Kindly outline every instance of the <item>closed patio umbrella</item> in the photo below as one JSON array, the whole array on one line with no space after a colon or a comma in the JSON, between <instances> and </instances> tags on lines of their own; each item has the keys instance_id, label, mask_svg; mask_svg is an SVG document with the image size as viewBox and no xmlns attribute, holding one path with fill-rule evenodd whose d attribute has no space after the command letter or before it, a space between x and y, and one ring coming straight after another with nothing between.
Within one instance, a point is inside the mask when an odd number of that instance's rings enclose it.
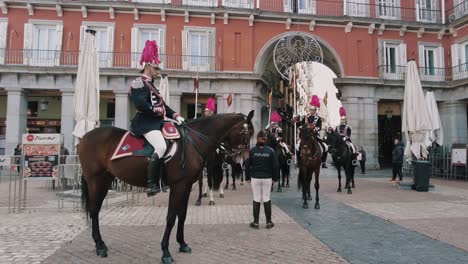
<instances>
[{"instance_id":1,"label":"closed patio umbrella","mask_svg":"<svg viewBox=\"0 0 468 264\"><path fill-rule=\"evenodd\" d=\"M425 142L426 134L432 130L432 126L421 83L418 72L418 69L415 61L409 61L406 70L406 74L402 124L402 131L405 134L406 140L405 156L409 157L412 153L417 159L423 158L427 158L428 151L427 150L427 146Z\"/></svg>"},{"instance_id":2,"label":"closed patio umbrella","mask_svg":"<svg viewBox=\"0 0 468 264\"><path fill-rule=\"evenodd\" d=\"M439 145L443 145L443 130L439 113L435 97L433 92L432 91L428 91L425 98L426 100L426 105L427 105L430 117L432 126L432 130L428 132L428 133L426 137L426 145L428 146L435 142Z\"/></svg>"},{"instance_id":3,"label":"closed patio umbrella","mask_svg":"<svg viewBox=\"0 0 468 264\"><path fill-rule=\"evenodd\" d=\"M83 43L80 48L79 62L74 97L74 117L76 121L76 125L72 134L76 137L75 141L75 145L77 145L82 137L88 132L99 126L99 103L100 99L99 78L99 64L97 51L95 41L95 31L90 30L86 30Z\"/></svg>"}]
</instances>

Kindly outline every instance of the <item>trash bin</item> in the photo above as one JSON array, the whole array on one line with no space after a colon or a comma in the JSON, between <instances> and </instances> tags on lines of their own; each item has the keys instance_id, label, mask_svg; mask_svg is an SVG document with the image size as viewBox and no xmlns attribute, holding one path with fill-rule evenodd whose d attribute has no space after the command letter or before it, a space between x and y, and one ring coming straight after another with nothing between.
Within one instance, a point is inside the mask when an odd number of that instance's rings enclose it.
<instances>
[{"instance_id":1,"label":"trash bin","mask_svg":"<svg viewBox=\"0 0 468 264\"><path fill-rule=\"evenodd\" d=\"M414 182L413 189L417 191L423 192L427 192L429 189L429 183L430 173L431 163L428 161L413 161L414 169Z\"/></svg>"}]
</instances>

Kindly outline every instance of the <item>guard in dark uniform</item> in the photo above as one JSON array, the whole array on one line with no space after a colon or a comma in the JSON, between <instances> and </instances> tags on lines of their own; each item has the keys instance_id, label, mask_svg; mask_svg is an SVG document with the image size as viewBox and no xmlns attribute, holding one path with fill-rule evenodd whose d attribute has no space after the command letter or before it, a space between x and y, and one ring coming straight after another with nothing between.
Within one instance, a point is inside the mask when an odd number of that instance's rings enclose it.
<instances>
[{"instance_id":1,"label":"guard in dark uniform","mask_svg":"<svg viewBox=\"0 0 468 264\"><path fill-rule=\"evenodd\" d=\"M356 154L357 152L355 147L351 141L350 139L351 133L351 129L349 125L347 124L346 113L344 106L339 109L340 117L341 117L341 121L340 125L337 128L338 133L343 136L344 142L345 140L347 144L351 149L353 154Z\"/></svg>"},{"instance_id":2,"label":"guard in dark uniform","mask_svg":"<svg viewBox=\"0 0 468 264\"><path fill-rule=\"evenodd\" d=\"M179 125L185 120L182 117L168 106L167 106L162 97L157 86L154 81L160 78L160 74L158 47L155 41L146 41L140 62L143 68L140 72L142 76L137 78L132 82L130 91L131 99L137 110L135 116L131 122L131 133L137 136L144 136L147 141L153 146L154 152L149 162L148 171L148 186L147 195L152 196L160 192L161 188L160 178L163 173L163 162L162 158L167 148L164 138L161 131L165 117L171 118L177 121Z\"/></svg>"},{"instance_id":3,"label":"guard in dark uniform","mask_svg":"<svg viewBox=\"0 0 468 264\"><path fill-rule=\"evenodd\" d=\"M316 139L320 145L322 149L322 168L327 168L326 162L327 158L327 153L328 147L324 141L324 140L320 138L319 132L321 131L322 127L322 120L320 116L318 114L318 109L320 106L320 101L318 97L319 96L313 95L311 100L309 104L309 115L307 115L305 121L306 125L314 127L316 132Z\"/></svg>"}]
</instances>

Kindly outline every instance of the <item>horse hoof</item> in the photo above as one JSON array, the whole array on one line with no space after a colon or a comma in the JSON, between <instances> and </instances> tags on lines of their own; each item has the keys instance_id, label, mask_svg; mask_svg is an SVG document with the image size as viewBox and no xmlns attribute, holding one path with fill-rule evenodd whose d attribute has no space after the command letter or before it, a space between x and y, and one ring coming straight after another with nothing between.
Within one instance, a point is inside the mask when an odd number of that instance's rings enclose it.
<instances>
[{"instance_id":1,"label":"horse hoof","mask_svg":"<svg viewBox=\"0 0 468 264\"><path fill-rule=\"evenodd\" d=\"M237 189L236 186L233 186L232 189L234 191L238 190Z\"/></svg>"},{"instance_id":2,"label":"horse hoof","mask_svg":"<svg viewBox=\"0 0 468 264\"><path fill-rule=\"evenodd\" d=\"M108 256L107 252L107 248L103 248L105 249L96 249L97 256L100 258L106 258Z\"/></svg>"},{"instance_id":3,"label":"horse hoof","mask_svg":"<svg viewBox=\"0 0 468 264\"><path fill-rule=\"evenodd\" d=\"M276 192L282 192L282 189L280 188L276 190L278 191Z\"/></svg>"},{"instance_id":4,"label":"horse hoof","mask_svg":"<svg viewBox=\"0 0 468 264\"><path fill-rule=\"evenodd\" d=\"M228 186L226 186L225 185L224 190L228 190Z\"/></svg>"},{"instance_id":5,"label":"horse hoof","mask_svg":"<svg viewBox=\"0 0 468 264\"><path fill-rule=\"evenodd\" d=\"M315 203L314 209L320 209L320 205L317 203L316 205Z\"/></svg>"},{"instance_id":6,"label":"horse hoof","mask_svg":"<svg viewBox=\"0 0 468 264\"><path fill-rule=\"evenodd\" d=\"M343 189L339 188L338 187L337 192L342 192L342 190Z\"/></svg>"},{"instance_id":7,"label":"horse hoof","mask_svg":"<svg viewBox=\"0 0 468 264\"><path fill-rule=\"evenodd\" d=\"M312 197L308 197L307 200L311 201L312 199Z\"/></svg>"},{"instance_id":8,"label":"horse hoof","mask_svg":"<svg viewBox=\"0 0 468 264\"><path fill-rule=\"evenodd\" d=\"M224 198L224 194L220 194L220 198Z\"/></svg>"},{"instance_id":9,"label":"horse hoof","mask_svg":"<svg viewBox=\"0 0 468 264\"><path fill-rule=\"evenodd\" d=\"M195 205L198 206L202 205L201 204L201 201L199 200L197 200Z\"/></svg>"},{"instance_id":10,"label":"horse hoof","mask_svg":"<svg viewBox=\"0 0 468 264\"><path fill-rule=\"evenodd\" d=\"M352 194L352 193L351 189L348 189L347 194Z\"/></svg>"},{"instance_id":11,"label":"horse hoof","mask_svg":"<svg viewBox=\"0 0 468 264\"><path fill-rule=\"evenodd\" d=\"M169 257L162 257L162 263L165 264L170 264L174 263L173 259L170 255Z\"/></svg>"},{"instance_id":12,"label":"horse hoof","mask_svg":"<svg viewBox=\"0 0 468 264\"><path fill-rule=\"evenodd\" d=\"M182 245L179 249L179 252L184 253L188 253L188 254L192 253L192 249L187 245L183 246Z\"/></svg>"},{"instance_id":13,"label":"horse hoof","mask_svg":"<svg viewBox=\"0 0 468 264\"><path fill-rule=\"evenodd\" d=\"M303 207L303 209L308 209L308 204L304 204Z\"/></svg>"},{"instance_id":14,"label":"horse hoof","mask_svg":"<svg viewBox=\"0 0 468 264\"><path fill-rule=\"evenodd\" d=\"M214 201L210 201L209 204L210 206L215 205L215 202Z\"/></svg>"}]
</instances>

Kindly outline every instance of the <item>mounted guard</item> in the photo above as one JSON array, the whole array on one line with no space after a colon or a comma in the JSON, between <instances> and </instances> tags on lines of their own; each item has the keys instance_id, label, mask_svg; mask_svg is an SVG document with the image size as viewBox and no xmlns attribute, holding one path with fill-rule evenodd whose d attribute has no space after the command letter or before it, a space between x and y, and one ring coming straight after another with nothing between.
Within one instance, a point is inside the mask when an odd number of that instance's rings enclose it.
<instances>
[{"instance_id":1,"label":"mounted guard","mask_svg":"<svg viewBox=\"0 0 468 264\"><path fill-rule=\"evenodd\" d=\"M214 99L210 97L207 101L204 112L205 117L206 116L213 116L215 114L216 108L215 101Z\"/></svg>"},{"instance_id":2,"label":"mounted guard","mask_svg":"<svg viewBox=\"0 0 468 264\"><path fill-rule=\"evenodd\" d=\"M161 175L163 175L163 169L164 163L162 158L165 153L167 148L165 140L161 132L163 125L165 116L166 117L176 120L179 125L186 121L165 103L159 89L159 85L155 81L160 79L161 75L160 63L157 43L154 41L146 41L144 49L140 60L140 64L144 68L139 72L143 75L137 78L132 82L130 94L137 111L131 122L131 133L137 136L143 136L154 149L154 152L149 161L147 179L148 177L148 184L147 195L152 196L160 192L162 184L163 191L167 189L165 179L161 180Z\"/></svg>"},{"instance_id":3,"label":"mounted guard","mask_svg":"<svg viewBox=\"0 0 468 264\"><path fill-rule=\"evenodd\" d=\"M346 111L344 107L340 107L339 112L341 119L341 124L336 128L339 134L343 136L343 140L347 143L348 147L352 150L353 155L355 155L357 152L355 147L351 141L350 139L351 133L351 129L349 125L347 124Z\"/></svg>"},{"instance_id":4,"label":"mounted guard","mask_svg":"<svg viewBox=\"0 0 468 264\"><path fill-rule=\"evenodd\" d=\"M280 122L282 122L282 118L277 111L274 111L270 119L270 125L266 128L269 138L273 137L276 141L276 143L280 145L283 149L285 153L285 154L289 154L290 152L289 148L283 139L284 136L282 128L279 125ZM275 149L274 146L269 146L274 149Z\"/></svg>"},{"instance_id":5,"label":"mounted guard","mask_svg":"<svg viewBox=\"0 0 468 264\"><path fill-rule=\"evenodd\" d=\"M322 168L327 168L326 162L327 156L328 146L320 136L320 132L322 128L322 119L319 115L318 112L318 108L320 108L320 101L317 95L313 95L309 104L309 115L306 116L305 120L305 124L310 127L314 127L315 131L315 136L319 144L322 149Z\"/></svg>"}]
</instances>

